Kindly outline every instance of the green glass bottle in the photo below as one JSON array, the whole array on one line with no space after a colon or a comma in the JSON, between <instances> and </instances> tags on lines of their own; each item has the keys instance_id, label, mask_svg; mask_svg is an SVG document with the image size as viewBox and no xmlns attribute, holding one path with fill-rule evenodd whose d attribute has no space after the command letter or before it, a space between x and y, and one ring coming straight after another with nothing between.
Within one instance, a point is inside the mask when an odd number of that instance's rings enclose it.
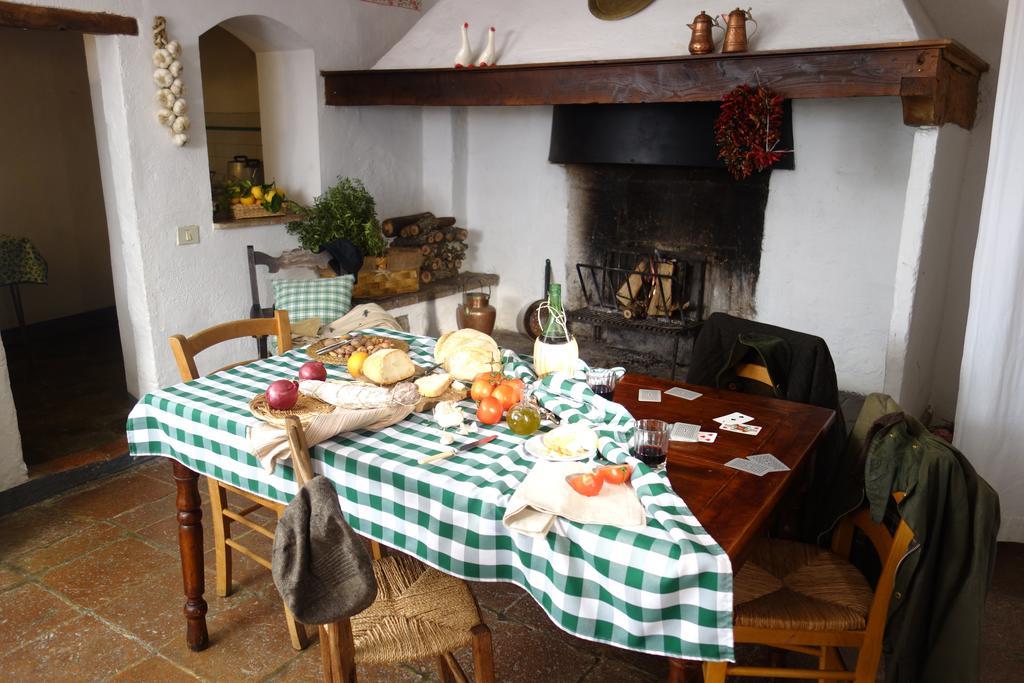
<instances>
[{"instance_id":1,"label":"green glass bottle","mask_svg":"<svg viewBox=\"0 0 1024 683\"><path fill-rule=\"evenodd\" d=\"M568 342L569 338L566 332L564 314L561 297L561 285L557 283L550 283L547 301L547 319L542 333L539 339L543 342L549 344L562 344Z\"/></svg>"}]
</instances>

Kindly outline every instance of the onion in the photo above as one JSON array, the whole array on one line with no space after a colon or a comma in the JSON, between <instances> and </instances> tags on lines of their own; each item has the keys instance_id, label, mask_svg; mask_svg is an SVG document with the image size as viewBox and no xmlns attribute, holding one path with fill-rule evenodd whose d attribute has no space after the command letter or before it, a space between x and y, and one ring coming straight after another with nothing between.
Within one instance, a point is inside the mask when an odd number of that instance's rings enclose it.
<instances>
[{"instance_id":1,"label":"onion","mask_svg":"<svg viewBox=\"0 0 1024 683\"><path fill-rule=\"evenodd\" d=\"M298 374L300 379L305 380L316 380L323 381L327 379L327 374L326 369L323 363L318 361L305 362L300 368Z\"/></svg>"},{"instance_id":2,"label":"onion","mask_svg":"<svg viewBox=\"0 0 1024 683\"><path fill-rule=\"evenodd\" d=\"M298 382L283 379L272 382L267 388L265 393L269 407L275 410L289 410L296 404L299 395L298 386Z\"/></svg>"}]
</instances>

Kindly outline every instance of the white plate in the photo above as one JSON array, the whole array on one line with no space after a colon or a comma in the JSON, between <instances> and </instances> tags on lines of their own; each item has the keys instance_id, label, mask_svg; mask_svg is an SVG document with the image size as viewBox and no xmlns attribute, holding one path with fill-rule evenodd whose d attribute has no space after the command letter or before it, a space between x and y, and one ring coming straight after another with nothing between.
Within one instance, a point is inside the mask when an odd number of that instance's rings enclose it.
<instances>
[{"instance_id":1,"label":"white plate","mask_svg":"<svg viewBox=\"0 0 1024 683\"><path fill-rule=\"evenodd\" d=\"M574 457L564 456L556 453L548 449L543 442L543 435L535 435L526 441L523 445L523 450L528 459L543 460L554 462L565 462L585 460L594 456L596 449L592 449L579 455Z\"/></svg>"}]
</instances>

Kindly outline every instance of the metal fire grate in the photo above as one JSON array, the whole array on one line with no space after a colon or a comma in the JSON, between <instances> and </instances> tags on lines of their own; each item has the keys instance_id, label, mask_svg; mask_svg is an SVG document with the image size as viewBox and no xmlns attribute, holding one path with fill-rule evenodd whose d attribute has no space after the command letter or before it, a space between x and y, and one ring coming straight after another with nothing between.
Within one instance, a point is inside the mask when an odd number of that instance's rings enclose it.
<instances>
[{"instance_id":1,"label":"metal fire grate","mask_svg":"<svg viewBox=\"0 0 1024 683\"><path fill-rule=\"evenodd\" d=\"M654 334L674 336L675 342L672 372L674 378L681 338L697 333L703 318L703 301L706 259L694 257L616 251L605 254L602 265L579 263L576 268L586 307L568 312L569 321L593 325L595 339L600 339L604 327L613 327Z\"/></svg>"}]
</instances>

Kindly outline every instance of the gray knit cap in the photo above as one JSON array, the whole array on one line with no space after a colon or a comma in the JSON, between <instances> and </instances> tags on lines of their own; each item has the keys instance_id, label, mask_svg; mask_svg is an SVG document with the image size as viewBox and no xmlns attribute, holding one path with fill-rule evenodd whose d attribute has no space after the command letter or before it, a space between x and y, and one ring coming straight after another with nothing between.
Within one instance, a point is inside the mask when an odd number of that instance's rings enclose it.
<instances>
[{"instance_id":1,"label":"gray knit cap","mask_svg":"<svg viewBox=\"0 0 1024 683\"><path fill-rule=\"evenodd\" d=\"M371 559L363 542L343 518L334 487L326 477L316 476L301 488L278 522L273 548L272 571L275 584L284 602L298 621L305 624L326 624L357 614L372 604L377 594L377 584Z\"/></svg>"}]
</instances>

